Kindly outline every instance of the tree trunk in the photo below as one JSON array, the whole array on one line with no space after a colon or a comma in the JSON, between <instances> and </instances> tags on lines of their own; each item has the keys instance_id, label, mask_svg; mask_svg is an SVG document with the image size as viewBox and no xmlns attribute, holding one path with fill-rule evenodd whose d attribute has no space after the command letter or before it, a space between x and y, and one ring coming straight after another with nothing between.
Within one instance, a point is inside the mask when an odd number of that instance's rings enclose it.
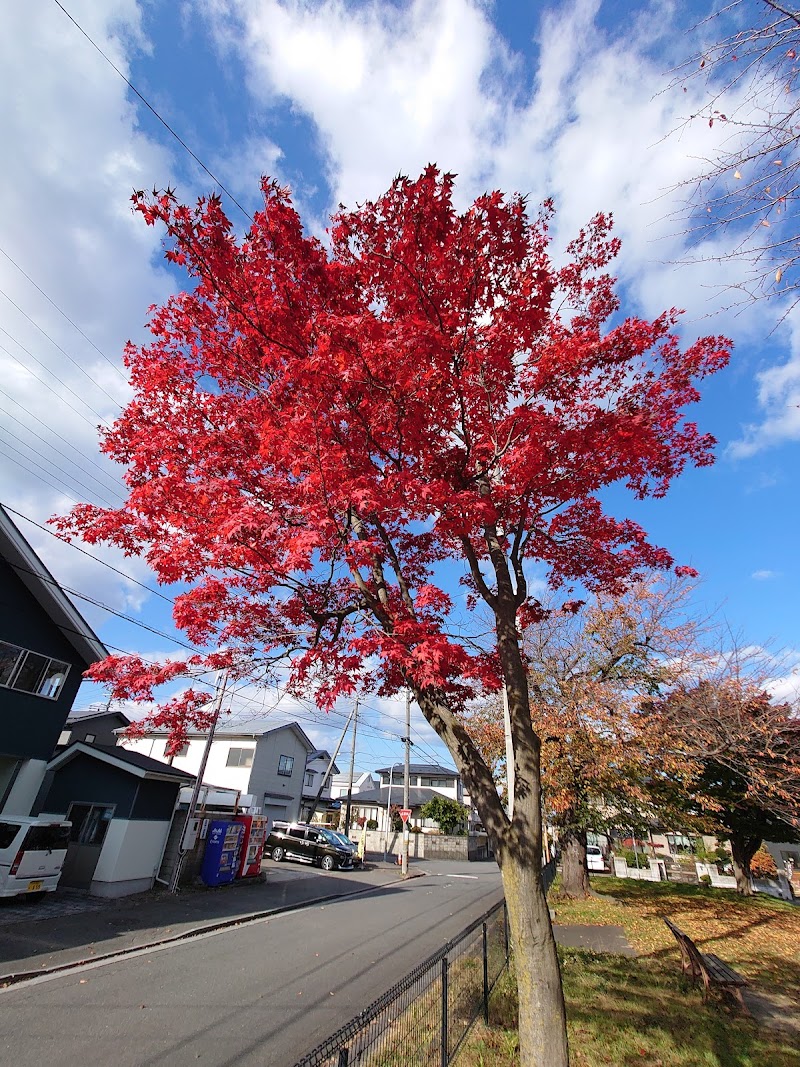
<instances>
[{"instance_id":1,"label":"tree trunk","mask_svg":"<svg viewBox=\"0 0 800 1067\"><path fill-rule=\"evenodd\" d=\"M576 829L571 829L561 832L559 842L561 849L562 870L561 875L561 895L568 898L585 899L590 895L590 887L587 860L587 836L585 831Z\"/></svg>"},{"instance_id":2,"label":"tree trunk","mask_svg":"<svg viewBox=\"0 0 800 1067\"><path fill-rule=\"evenodd\" d=\"M736 890L738 894L748 896L753 894L751 882L751 861L761 844L762 838L738 833L731 833L730 840L734 873L736 881Z\"/></svg>"},{"instance_id":3,"label":"tree trunk","mask_svg":"<svg viewBox=\"0 0 800 1067\"><path fill-rule=\"evenodd\" d=\"M566 1034L566 1018L559 965L547 901L543 888L540 867L505 853L502 857L501 867L508 913L514 964L518 989L518 1020L521 1067L568 1067L569 1058Z\"/></svg>"}]
</instances>

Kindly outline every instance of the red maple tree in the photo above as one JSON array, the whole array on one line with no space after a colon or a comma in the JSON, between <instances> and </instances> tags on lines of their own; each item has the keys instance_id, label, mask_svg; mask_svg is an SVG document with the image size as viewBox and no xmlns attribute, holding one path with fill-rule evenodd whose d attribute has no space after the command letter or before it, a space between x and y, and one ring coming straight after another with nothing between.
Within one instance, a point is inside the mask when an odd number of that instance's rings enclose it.
<instances>
[{"instance_id":1,"label":"red maple tree","mask_svg":"<svg viewBox=\"0 0 800 1067\"><path fill-rule=\"evenodd\" d=\"M549 203L533 218L523 197L491 192L460 213L453 205L453 177L430 167L416 180L399 177L382 197L334 217L328 246L305 234L287 191L265 180L263 209L240 241L215 196L186 208L169 193L134 198L145 221L165 227L168 259L186 270L193 285L150 313L151 343L126 348L134 398L102 443L105 452L127 467L128 499L118 510L78 506L61 528L144 556L160 579L192 586L176 599L175 620L194 643L223 647L213 662L288 661L294 686L312 691L323 708L359 685L391 694L408 685L428 721L449 748L491 838L502 872L516 953L522 1064L565 1067L568 1058L561 982L541 877L540 746L532 725L520 632L541 608L527 586L528 561L545 561L553 587L620 588L644 568L672 566L668 552L650 545L638 524L605 513L597 494L621 481L637 496L662 495L686 464L710 464L713 441L684 419L684 409L698 398L697 381L727 362L729 343L709 336L683 350L674 334L675 310L650 321L623 317L608 268L618 249L608 216L598 216L574 239L560 267L550 259ZM514 818L507 820L491 774L464 726L462 711L475 694L506 685L516 765ZM148 698L160 677L144 662L113 658L92 672L120 697ZM188 722L203 723L202 697L192 692L171 704L167 717L177 738ZM493 631L488 639L472 631L478 601L487 608ZM461 565L467 605L453 594L453 562Z\"/></svg>"}]
</instances>

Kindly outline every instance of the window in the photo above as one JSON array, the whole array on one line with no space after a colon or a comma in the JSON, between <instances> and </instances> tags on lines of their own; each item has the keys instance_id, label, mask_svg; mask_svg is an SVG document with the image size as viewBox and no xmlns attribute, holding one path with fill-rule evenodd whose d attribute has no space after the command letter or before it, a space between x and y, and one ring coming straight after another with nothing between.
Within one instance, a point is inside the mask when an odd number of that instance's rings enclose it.
<instances>
[{"instance_id":1,"label":"window","mask_svg":"<svg viewBox=\"0 0 800 1067\"><path fill-rule=\"evenodd\" d=\"M279 755L277 762L277 771L278 775L282 775L286 778L291 778L291 772L294 765L294 759L293 755Z\"/></svg>"},{"instance_id":2,"label":"window","mask_svg":"<svg viewBox=\"0 0 800 1067\"><path fill-rule=\"evenodd\" d=\"M102 845L110 822L113 817L114 810L113 806L72 803L67 814L67 821L71 822L72 826L66 830L70 841L80 844L91 845Z\"/></svg>"},{"instance_id":3,"label":"window","mask_svg":"<svg viewBox=\"0 0 800 1067\"><path fill-rule=\"evenodd\" d=\"M423 778L420 780L423 787L442 788L452 788L454 784L454 780L444 778L440 779L434 778Z\"/></svg>"},{"instance_id":4,"label":"window","mask_svg":"<svg viewBox=\"0 0 800 1067\"><path fill-rule=\"evenodd\" d=\"M6 849L10 847L18 833L20 829L19 825L10 823L0 822L0 849Z\"/></svg>"},{"instance_id":5,"label":"window","mask_svg":"<svg viewBox=\"0 0 800 1067\"><path fill-rule=\"evenodd\" d=\"M71 831L70 827L57 824L30 826L21 847L31 851L49 851L66 848L69 840Z\"/></svg>"},{"instance_id":6,"label":"window","mask_svg":"<svg viewBox=\"0 0 800 1067\"><path fill-rule=\"evenodd\" d=\"M68 744L71 736L71 730L63 730L59 736L58 743L57 741L58 746L64 746Z\"/></svg>"},{"instance_id":7,"label":"window","mask_svg":"<svg viewBox=\"0 0 800 1067\"><path fill-rule=\"evenodd\" d=\"M0 642L0 685L16 690L42 696L49 699L56 699L59 695L70 669L69 664L56 660L5 642Z\"/></svg>"},{"instance_id":8,"label":"window","mask_svg":"<svg viewBox=\"0 0 800 1067\"><path fill-rule=\"evenodd\" d=\"M227 758L226 766L248 768L252 766L253 760L254 750L250 748L230 747Z\"/></svg>"},{"instance_id":9,"label":"window","mask_svg":"<svg viewBox=\"0 0 800 1067\"><path fill-rule=\"evenodd\" d=\"M306 832L304 827L290 827L288 834L290 836L299 839L304 840Z\"/></svg>"},{"instance_id":10,"label":"window","mask_svg":"<svg viewBox=\"0 0 800 1067\"><path fill-rule=\"evenodd\" d=\"M88 744L94 743L96 739L96 735L92 733L87 733L84 738L84 741Z\"/></svg>"},{"instance_id":11,"label":"window","mask_svg":"<svg viewBox=\"0 0 800 1067\"><path fill-rule=\"evenodd\" d=\"M172 753L172 758L181 758L187 756L189 752L189 742L184 742L176 751Z\"/></svg>"},{"instance_id":12,"label":"window","mask_svg":"<svg viewBox=\"0 0 800 1067\"><path fill-rule=\"evenodd\" d=\"M305 786L311 788L314 784L314 772L307 772L305 776Z\"/></svg>"}]
</instances>

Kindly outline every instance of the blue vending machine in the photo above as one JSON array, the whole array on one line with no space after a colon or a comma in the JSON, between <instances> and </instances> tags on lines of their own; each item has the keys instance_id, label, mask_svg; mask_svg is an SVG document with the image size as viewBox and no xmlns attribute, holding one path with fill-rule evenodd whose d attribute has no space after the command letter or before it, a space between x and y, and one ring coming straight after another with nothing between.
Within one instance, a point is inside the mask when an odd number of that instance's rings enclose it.
<instances>
[{"instance_id":1,"label":"blue vending machine","mask_svg":"<svg viewBox=\"0 0 800 1067\"><path fill-rule=\"evenodd\" d=\"M206 846L200 873L201 879L206 886L219 886L233 881L238 870L242 837L245 829L242 824L219 820L214 820L209 824Z\"/></svg>"}]
</instances>

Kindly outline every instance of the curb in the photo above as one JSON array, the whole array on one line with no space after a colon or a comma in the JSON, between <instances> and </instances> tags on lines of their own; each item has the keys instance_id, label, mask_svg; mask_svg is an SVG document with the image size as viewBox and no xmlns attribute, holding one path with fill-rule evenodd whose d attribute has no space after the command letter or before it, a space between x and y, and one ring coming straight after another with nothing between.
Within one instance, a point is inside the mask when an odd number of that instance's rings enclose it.
<instances>
[{"instance_id":1,"label":"curb","mask_svg":"<svg viewBox=\"0 0 800 1067\"><path fill-rule=\"evenodd\" d=\"M184 941L200 935L251 923L267 917L300 910L304 908L381 890L426 875L426 871L415 871L402 878L377 886L371 886L346 893L332 894L247 914L198 926L179 934L97 955L47 968L28 971L22 971L0 976L0 994L4 990L31 980L73 970L90 964L94 964L163 946Z\"/></svg>"}]
</instances>

